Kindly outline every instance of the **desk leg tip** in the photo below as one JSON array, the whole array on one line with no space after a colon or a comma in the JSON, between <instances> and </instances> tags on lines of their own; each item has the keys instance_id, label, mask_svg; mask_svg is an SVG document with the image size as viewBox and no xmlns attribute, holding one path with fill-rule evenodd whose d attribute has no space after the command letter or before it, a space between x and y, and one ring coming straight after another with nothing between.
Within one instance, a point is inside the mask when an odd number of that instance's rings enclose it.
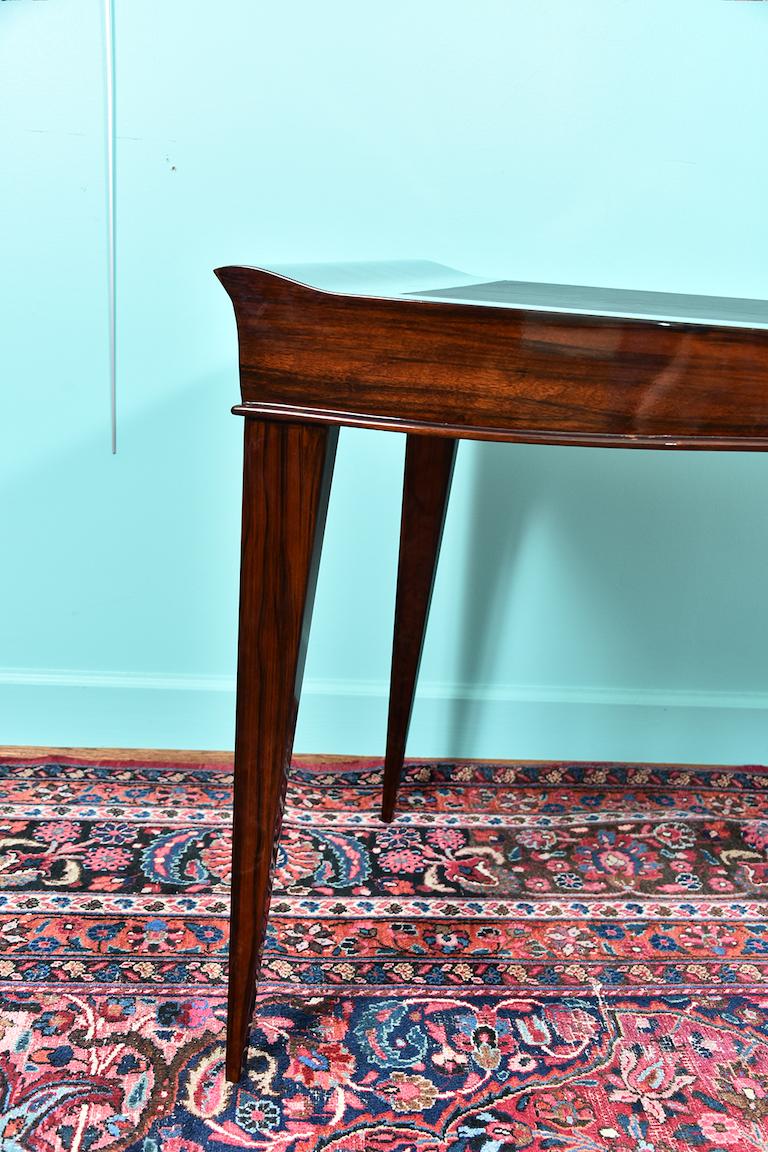
<instances>
[{"instance_id":1,"label":"desk leg tip","mask_svg":"<svg viewBox=\"0 0 768 1152\"><path fill-rule=\"evenodd\" d=\"M227 1056L225 1070L225 1077L227 1082L231 1084L239 1084L242 1074L242 1064L239 1059Z\"/></svg>"}]
</instances>

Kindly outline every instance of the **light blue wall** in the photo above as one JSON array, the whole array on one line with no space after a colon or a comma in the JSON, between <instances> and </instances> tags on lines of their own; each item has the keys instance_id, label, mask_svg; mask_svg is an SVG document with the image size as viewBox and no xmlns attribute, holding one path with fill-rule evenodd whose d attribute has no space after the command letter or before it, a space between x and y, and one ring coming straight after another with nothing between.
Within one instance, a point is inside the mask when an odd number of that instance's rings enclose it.
<instances>
[{"instance_id":1,"label":"light blue wall","mask_svg":"<svg viewBox=\"0 0 768 1152\"><path fill-rule=\"evenodd\" d=\"M420 257L482 275L745 296L768 295L768 167L764 113L768 102L768 5L712 2L442 0L255 4L250 0L117 0L120 453L109 455L105 290L103 86L100 0L18 0L0 5L2 275L0 732L0 742L222 747L231 746L241 427L228 411L237 394L235 334L230 305L210 269L225 263ZM764 761L768 756L768 610L766 601L768 459L759 455L673 454L463 444L460 453L411 741L413 754ZM342 435L297 740L299 750L378 753L382 748L394 584L402 437L348 431Z\"/></svg>"}]
</instances>

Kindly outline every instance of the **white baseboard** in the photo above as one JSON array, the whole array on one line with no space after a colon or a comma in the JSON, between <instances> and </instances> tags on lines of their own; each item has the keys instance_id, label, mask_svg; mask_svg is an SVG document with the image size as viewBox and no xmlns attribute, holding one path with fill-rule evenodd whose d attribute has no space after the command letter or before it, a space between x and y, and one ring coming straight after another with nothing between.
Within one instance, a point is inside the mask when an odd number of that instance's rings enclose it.
<instances>
[{"instance_id":1,"label":"white baseboard","mask_svg":"<svg viewBox=\"0 0 768 1152\"><path fill-rule=\"evenodd\" d=\"M768 763L768 693L687 691L655 689L487 684L425 683L418 688L408 755L548 759L642 760L699 763ZM68 670L0 669L0 744L200 748L229 748L233 743L234 677L148 674ZM383 753L388 685L379 681L325 680L309 679L305 682L296 740L296 751L376 755Z\"/></svg>"}]
</instances>

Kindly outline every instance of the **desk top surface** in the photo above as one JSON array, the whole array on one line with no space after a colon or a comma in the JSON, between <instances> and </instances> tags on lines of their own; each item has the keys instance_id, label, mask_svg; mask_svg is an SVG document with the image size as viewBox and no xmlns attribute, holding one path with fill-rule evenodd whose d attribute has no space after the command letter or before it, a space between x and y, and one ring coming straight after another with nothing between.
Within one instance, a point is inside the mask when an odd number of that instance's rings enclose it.
<instances>
[{"instance_id":1,"label":"desk top surface","mask_svg":"<svg viewBox=\"0 0 768 1152\"><path fill-rule=\"evenodd\" d=\"M387 261L272 265L267 270L322 290L348 295L449 301L472 305L481 305L554 313L645 319L667 322L681 322L728 327L768 329L768 299L751 299L684 294L639 290L501 280L487 281L430 261Z\"/></svg>"}]
</instances>

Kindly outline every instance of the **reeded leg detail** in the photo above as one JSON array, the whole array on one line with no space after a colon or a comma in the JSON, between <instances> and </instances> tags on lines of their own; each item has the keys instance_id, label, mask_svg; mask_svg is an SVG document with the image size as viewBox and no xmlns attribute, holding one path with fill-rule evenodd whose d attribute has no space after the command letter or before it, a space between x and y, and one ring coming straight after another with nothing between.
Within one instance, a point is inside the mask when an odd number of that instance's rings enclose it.
<instances>
[{"instance_id":1,"label":"reeded leg detail","mask_svg":"<svg viewBox=\"0 0 768 1152\"><path fill-rule=\"evenodd\" d=\"M390 694L382 810L382 819L389 823L393 817L404 757L418 673L458 442L454 439L410 434L407 436Z\"/></svg>"},{"instance_id":2,"label":"reeded leg detail","mask_svg":"<svg viewBox=\"0 0 768 1152\"><path fill-rule=\"evenodd\" d=\"M307 641L338 433L337 428L245 419L245 432L233 839L233 859L226 1068L227 1079L235 1083L240 1077L254 1002L256 980L265 934L273 865L280 831L288 765L291 754Z\"/></svg>"}]
</instances>

